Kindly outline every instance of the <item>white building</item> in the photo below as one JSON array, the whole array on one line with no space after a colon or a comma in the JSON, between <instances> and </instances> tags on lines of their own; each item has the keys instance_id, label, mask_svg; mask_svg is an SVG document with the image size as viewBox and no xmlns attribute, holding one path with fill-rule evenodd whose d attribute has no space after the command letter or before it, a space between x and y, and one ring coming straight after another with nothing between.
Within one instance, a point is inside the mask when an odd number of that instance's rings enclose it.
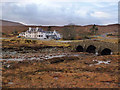
<instances>
[{"instance_id":1,"label":"white building","mask_svg":"<svg viewBox=\"0 0 120 90\"><path fill-rule=\"evenodd\" d=\"M29 27L29 28L30 29L25 32L20 33L19 36L23 36L27 38L31 38L42 39L60 39L61 37L61 35L57 32L55 30L53 31L43 31L43 29L41 28L37 28L39 27L33 28Z\"/></svg>"}]
</instances>

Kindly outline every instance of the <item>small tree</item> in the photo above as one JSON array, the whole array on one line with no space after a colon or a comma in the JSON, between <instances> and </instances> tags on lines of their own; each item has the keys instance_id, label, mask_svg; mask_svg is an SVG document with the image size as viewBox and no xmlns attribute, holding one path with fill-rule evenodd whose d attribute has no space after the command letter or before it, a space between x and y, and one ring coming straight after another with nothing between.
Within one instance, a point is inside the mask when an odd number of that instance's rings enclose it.
<instances>
[{"instance_id":1,"label":"small tree","mask_svg":"<svg viewBox=\"0 0 120 90\"><path fill-rule=\"evenodd\" d=\"M11 33L14 35L18 35L18 31L15 30Z\"/></svg>"},{"instance_id":2,"label":"small tree","mask_svg":"<svg viewBox=\"0 0 120 90\"><path fill-rule=\"evenodd\" d=\"M2 35L6 35L7 34L2 32Z\"/></svg>"},{"instance_id":3,"label":"small tree","mask_svg":"<svg viewBox=\"0 0 120 90\"><path fill-rule=\"evenodd\" d=\"M69 25L71 26L64 27L62 31L63 37L63 39L68 40L74 40L76 38L76 34L74 25Z\"/></svg>"},{"instance_id":4,"label":"small tree","mask_svg":"<svg viewBox=\"0 0 120 90\"><path fill-rule=\"evenodd\" d=\"M51 26L48 26L48 31L51 31Z\"/></svg>"},{"instance_id":5,"label":"small tree","mask_svg":"<svg viewBox=\"0 0 120 90\"><path fill-rule=\"evenodd\" d=\"M90 30L92 34L96 34L98 30L98 26L97 28L95 24L91 27L93 28L90 28Z\"/></svg>"}]
</instances>

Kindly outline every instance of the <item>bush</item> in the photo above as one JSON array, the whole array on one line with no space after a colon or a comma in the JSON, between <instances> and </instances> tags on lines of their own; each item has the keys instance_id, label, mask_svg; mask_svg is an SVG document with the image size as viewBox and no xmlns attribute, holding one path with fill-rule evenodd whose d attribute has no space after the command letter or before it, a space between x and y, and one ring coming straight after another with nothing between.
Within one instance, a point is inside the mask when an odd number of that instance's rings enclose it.
<instances>
[{"instance_id":1,"label":"bush","mask_svg":"<svg viewBox=\"0 0 120 90\"><path fill-rule=\"evenodd\" d=\"M6 33L2 33L2 35L6 35Z\"/></svg>"},{"instance_id":2,"label":"bush","mask_svg":"<svg viewBox=\"0 0 120 90\"><path fill-rule=\"evenodd\" d=\"M32 40L32 43L35 44L38 42L36 40Z\"/></svg>"},{"instance_id":3,"label":"bush","mask_svg":"<svg viewBox=\"0 0 120 90\"><path fill-rule=\"evenodd\" d=\"M30 43L32 41L30 40L25 40L25 43Z\"/></svg>"},{"instance_id":4,"label":"bush","mask_svg":"<svg viewBox=\"0 0 120 90\"><path fill-rule=\"evenodd\" d=\"M17 32L16 30L11 33L14 35L18 35L18 30Z\"/></svg>"},{"instance_id":5,"label":"bush","mask_svg":"<svg viewBox=\"0 0 120 90\"><path fill-rule=\"evenodd\" d=\"M107 36L114 36L111 34L107 34Z\"/></svg>"},{"instance_id":6,"label":"bush","mask_svg":"<svg viewBox=\"0 0 120 90\"><path fill-rule=\"evenodd\" d=\"M64 27L62 31L64 41L65 40L75 40L76 35L75 28L74 26L67 26L69 27Z\"/></svg>"},{"instance_id":7,"label":"bush","mask_svg":"<svg viewBox=\"0 0 120 90\"><path fill-rule=\"evenodd\" d=\"M84 39L90 39L90 37L84 36Z\"/></svg>"}]
</instances>

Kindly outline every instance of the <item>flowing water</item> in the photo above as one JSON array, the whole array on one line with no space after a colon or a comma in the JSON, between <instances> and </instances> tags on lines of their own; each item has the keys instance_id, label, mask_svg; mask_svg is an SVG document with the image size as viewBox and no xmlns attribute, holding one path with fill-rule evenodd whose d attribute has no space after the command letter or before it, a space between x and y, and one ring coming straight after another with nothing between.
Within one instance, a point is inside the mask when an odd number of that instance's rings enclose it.
<instances>
[{"instance_id":1,"label":"flowing water","mask_svg":"<svg viewBox=\"0 0 120 90\"><path fill-rule=\"evenodd\" d=\"M4 52L3 50L2 54L2 58L0 58L0 60L5 60L10 61L8 60L12 61L10 60L17 61L30 60L41 60L50 59L58 57L71 56L79 56L79 54L63 53L52 53L48 54L44 53L19 53L15 51L13 52L8 51Z\"/></svg>"}]
</instances>

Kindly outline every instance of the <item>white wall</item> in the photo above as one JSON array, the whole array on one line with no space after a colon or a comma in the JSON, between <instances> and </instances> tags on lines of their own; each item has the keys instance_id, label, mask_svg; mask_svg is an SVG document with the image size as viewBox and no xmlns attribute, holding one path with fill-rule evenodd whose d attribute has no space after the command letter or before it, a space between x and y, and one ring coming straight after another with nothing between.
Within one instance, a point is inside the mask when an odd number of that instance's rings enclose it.
<instances>
[{"instance_id":1,"label":"white wall","mask_svg":"<svg viewBox=\"0 0 120 90\"><path fill-rule=\"evenodd\" d=\"M37 34L37 38L40 39L45 39L46 38L46 34L41 32L38 32ZM39 37L39 35L41 36L43 37Z\"/></svg>"},{"instance_id":2,"label":"white wall","mask_svg":"<svg viewBox=\"0 0 120 90\"><path fill-rule=\"evenodd\" d=\"M54 30L53 33L46 33L42 32L32 33L28 33L26 30L25 35L21 34L23 33L19 34L19 36L25 36L27 38L34 38L43 39L47 39L46 35L56 35L55 39L57 36L57 38L61 38L61 35ZM41 37L39 37L40 34ZM30 27L29 30L31 29Z\"/></svg>"}]
</instances>

